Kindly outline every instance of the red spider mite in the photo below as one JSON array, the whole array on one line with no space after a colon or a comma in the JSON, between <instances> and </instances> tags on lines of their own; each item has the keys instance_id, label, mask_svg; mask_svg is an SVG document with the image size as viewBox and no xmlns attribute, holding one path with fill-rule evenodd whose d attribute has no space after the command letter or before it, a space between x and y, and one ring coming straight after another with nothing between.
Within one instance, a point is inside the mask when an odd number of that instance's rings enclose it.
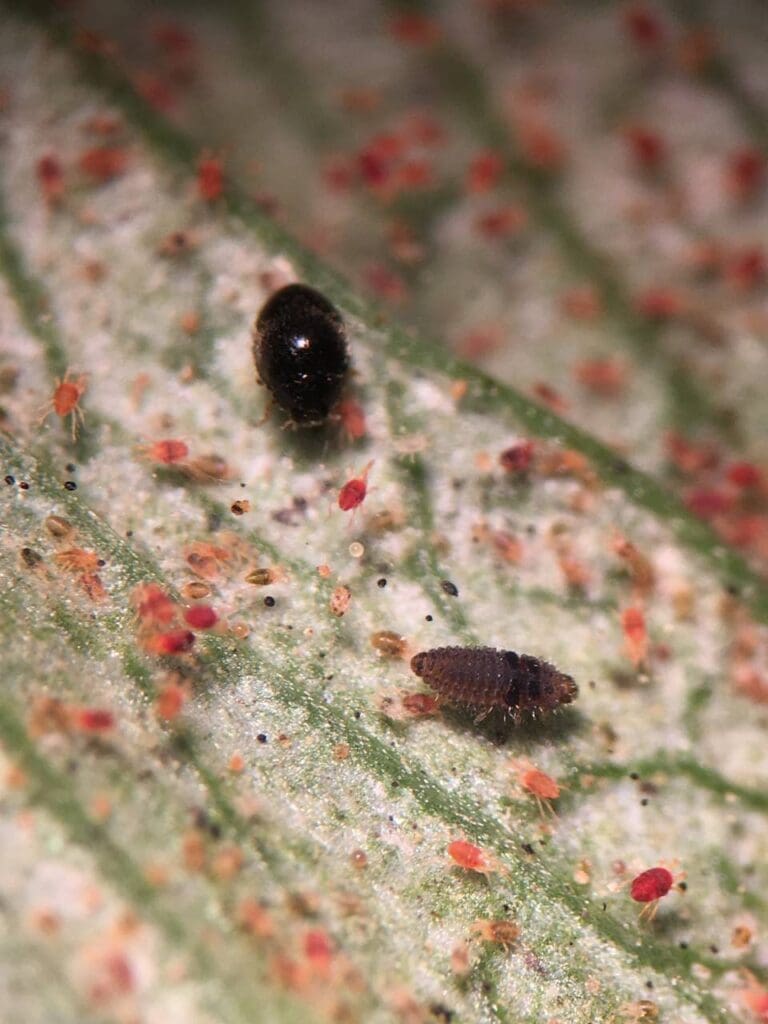
<instances>
[{"instance_id":1,"label":"red spider mite","mask_svg":"<svg viewBox=\"0 0 768 1024\"><path fill-rule=\"evenodd\" d=\"M212 628L218 621L218 615L214 609L207 605L195 605L188 608L184 611L184 619L187 625L196 630L206 630Z\"/></svg>"},{"instance_id":2,"label":"red spider mite","mask_svg":"<svg viewBox=\"0 0 768 1024\"><path fill-rule=\"evenodd\" d=\"M633 900L643 903L655 902L667 894L674 883L674 878L671 872L663 867L655 867L646 870L632 880L630 894Z\"/></svg>"},{"instance_id":3,"label":"red spider mite","mask_svg":"<svg viewBox=\"0 0 768 1024\"><path fill-rule=\"evenodd\" d=\"M126 148L117 146L98 146L86 150L79 159L79 169L96 183L105 183L123 174L127 166L128 156Z\"/></svg>"},{"instance_id":4,"label":"red spider mite","mask_svg":"<svg viewBox=\"0 0 768 1024\"><path fill-rule=\"evenodd\" d=\"M92 573L103 564L98 555L94 552L83 548L74 547L58 552L54 557L54 561L60 566L67 571L81 573Z\"/></svg>"},{"instance_id":5,"label":"red spider mite","mask_svg":"<svg viewBox=\"0 0 768 1024\"><path fill-rule=\"evenodd\" d=\"M167 113L172 110L176 102L175 95L168 82L158 75L143 71L136 73L133 80L134 88L145 101L156 110L162 113Z\"/></svg>"},{"instance_id":6,"label":"red spider mite","mask_svg":"<svg viewBox=\"0 0 768 1024\"><path fill-rule=\"evenodd\" d=\"M759 486L763 480L763 476L759 468L748 462L734 462L728 468L726 474L728 481L740 489L750 489Z\"/></svg>"},{"instance_id":7,"label":"red spider mite","mask_svg":"<svg viewBox=\"0 0 768 1024\"><path fill-rule=\"evenodd\" d=\"M475 921L471 927L471 932L479 936L482 941L494 943L500 945L507 951L514 944L519 936L520 929L513 921L490 919L481 919Z\"/></svg>"},{"instance_id":8,"label":"red spider mite","mask_svg":"<svg viewBox=\"0 0 768 1024\"><path fill-rule=\"evenodd\" d=\"M64 191L64 178L62 166L58 158L51 154L46 154L39 158L36 165L36 173L45 199L49 206L55 205L61 201Z\"/></svg>"},{"instance_id":9,"label":"red spider mite","mask_svg":"<svg viewBox=\"0 0 768 1024\"><path fill-rule=\"evenodd\" d=\"M205 152L199 159L197 167L197 189L199 198L207 202L213 202L221 196L224 185L223 168L221 160L217 157Z\"/></svg>"},{"instance_id":10,"label":"red spider mite","mask_svg":"<svg viewBox=\"0 0 768 1024\"><path fill-rule=\"evenodd\" d=\"M325 975L329 973L333 957L333 946L327 933L322 928L314 928L306 932L303 939L303 948L305 957L314 972L321 975Z\"/></svg>"},{"instance_id":11,"label":"red spider mite","mask_svg":"<svg viewBox=\"0 0 768 1024\"><path fill-rule=\"evenodd\" d=\"M605 398L611 398L619 396L625 389L627 378L627 367L621 360L610 358L598 358L579 361L575 366L574 373L579 384L588 391Z\"/></svg>"},{"instance_id":12,"label":"red spider mite","mask_svg":"<svg viewBox=\"0 0 768 1024\"><path fill-rule=\"evenodd\" d=\"M435 697L423 693L416 692L404 694L401 699L402 707L410 717L425 717L437 714L439 711L439 700Z\"/></svg>"},{"instance_id":13,"label":"red spider mite","mask_svg":"<svg viewBox=\"0 0 768 1024\"><path fill-rule=\"evenodd\" d=\"M664 26L657 12L650 6L641 2L629 4L625 10L622 18L625 31L634 44L645 50L654 50L663 42L665 33Z\"/></svg>"},{"instance_id":14,"label":"red spider mite","mask_svg":"<svg viewBox=\"0 0 768 1024\"><path fill-rule=\"evenodd\" d=\"M171 721L179 716L188 697L188 693L185 687L174 681L168 681L158 692L154 706L157 717L167 721Z\"/></svg>"},{"instance_id":15,"label":"red spider mite","mask_svg":"<svg viewBox=\"0 0 768 1024\"><path fill-rule=\"evenodd\" d=\"M336 407L335 414L339 419L342 430L350 442L363 438L367 432L365 412L361 404L354 398L346 398L341 400Z\"/></svg>"},{"instance_id":16,"label":"red spider mite","mask_svg":"<svg viewBox=\"0 0 768 1024\"><path fill-rule=\"evenodd\" d=\"M766 162L764 156L757 150L750 147L745 147L736 151L729 156L725 172L725 178L726 188L737 198L741 200L749 198L759 191L764 183L766 171Z\"/></svg>"},{"instance_id":17,"label":"red spider mite","mask_svg":"<svg viewBox=\"0 0 768 1024\"><path fill-rule=\"evenodd\" d=\"M430 47L440 40L442 33L440 25L433 17L417 12L405 12L394 16L390 20L389 27L391 35L400 43L420 47Z\"/></svg>"},{"instance_id":18,"label":"red spider mite","mask_svg":"<svg viewBox=\"0 0 768 1024\"><path fill-rule=\"evenodd\" d=\"M185 442L177 439L164 439L145 445L139 446L138 452L150 461L160 463L164 465L179 465L185 462L189 455L189 447Z\"/></svg>"},{"instance_id":19,"label":"red spider mite","mask_svg":"<svg viewBox=\"0 0 768 1024\"><path fill-rule=\"evenodd\" d=\"M738 991L738 996L741 1003L756 1016L759 1021L768 1022L768 991L749 970L742 969L742 975L746 983L744 987Z\"/></svg>"},{"instance_id":20,"label":"red spider mite","mask_svg":"<svg viewBox=\"0 0 768 1024\"><path fill-rule=\"evenodd\" d=\"M180 24L170 21L159 22L153 29L151 35L153 42L170 58L188 58L194 55L196 48L196 42L193 36Z\"/></svg>"},{"instance_id":21,"label":"red spider mite","mask_svg":"<svg viewBox=\"0 0 768 1024\"><path fill-rule=\"evenodd\" d=\"M150 625L167 625L175 620L177 612L176 604L168 594L158 585L154 583L139 584L131 593L131 602L143 623Z\"/></svg>"},{"instance_id":22,"label":"red spider mite","mask_svg":"<svg viewBox=\"0 0 768 1024\"><path fill-rule=\"evenodd\" d=\"M491 856L481 848L465 840L456 840L447 845L447 853L455 864L465 870L488 875L492 873L504 871L502 866Z\"/></svg>"},{"instance_id":23,"label":"red spider mite","mask_svg":"<svg viewBox=\"0 0 768 1024\"><path fill-rule=\"evenodd\" d=\"M195 642L195 636L191 631L183 629L176 629L168 632L154 634L144 639L144 647L150 653L162 656L181 654L190 650Z\"/></svg>"},{"instance_id":24,"label":"red spider mite","mask_svg":"<svg viewBox=\"0 0 768 1024\"><path fill-rule=\"evenodd\" d=\"M101 580L100 576L96 573L83 573L78 578L78 583L91 601L98 602L106 599L107 593Z\"/></svg>"},{"instance_id":25,"label":"red spider mite","mask_svg":"<svg viewBox=\"0 0 768 1024\"><path fill-rule=\"evenodd\" d=\"M85 733L104 733L112 730L115 724L112 712L96 708L80 708L72 710L74 727Z\"/></svg>"},{"instance_id":26,"label":"red spider mite","mask_svg":"<svg viewBox=\"0 0 768 1024\"><path fill-rule=\"evenodd\" d=\"M625 131L624 136L631 158L640 169L651 172L658 170L665 160L667 155L666 145L662 137L654 131L641 125L631 125Z\"/></svg>"},{"instance_id":27,"label":"red spider mite","mask_svg":"<svg viewBox=\"0 0 768 1024\"><path fill-rule=\"evenodd\" d=\"M370 460L364 468L360 476L347 481L339 491L338 500L339 508L343 511L349 511L354 510L363 503L367 494L367 479L374 460Z\"/></svg>"},{"instance_id":28,"label":"red spider mite","mask_svg":"<svg viewBox=\"0 0 768 1024\"><path fill-rule=\"evenodd\" d=\"M540 812L548 811L549 813L555 814L550 801L558 799L563 788L556 780L527 761L523 761L517 764L513 764L521 787L533 796Z\"/></svg>"},{"instance_id":29,"label":"red spider mite","mask_svg":"<svg viewBox=\"0 0 768 1024\"><path fill-rule=\"evenodd\" d=\"M505 164L503 156L499 153L492 150L484 150L475 155L470 163L465 176L465 188L467 192L475 194L488 192L497 185L503 173Z\"/></svg>"},{"instance_id":30,"label":"red spider mite","mask_svg":"<svg viewBox=\"0 0 768 1024\"><path fill-rule=\"evenodd\" d=\"M632 605L621 612L621 622L625 640L625 649L628 656L634 665L638 666L646 659L648 650L648 639L644 614L641 608Z\"/></svg>"},{"instance_id":31,"label":"red spider mite","mask_svg":"<svg viewBox=\"0 0 768 1024\"><path fill-rule=\"evenodd\" d=\"M519 146L523 159L533 168L542 172L551 173L559 171L565 162L567 155L565 144L555 131L545 124L532 120L519 124L518 129L518 136Z\"/></svg>"},{"instance_id":32,"label":"red spider mite","mask_svg":"<svg viewBox=\"0 0 768 1024\"><path fill-rule=\"evenodd\" d=\"M534 456L535 446L533 441L523 440L502 451L499 457L499 462L502 468L513 474L521 474L526 472L530 469Z\"/></svg>"},{"instance_id":33,"label":"red spider mite","mask_svg":"<svg viewBox=\"0 0 768 1024\"><path fill-rule=\"evenodd\" d=\"M631 898L635 901L646 905L641 913L641 917L646 917L652 920L657 912L659 901L668 894L675 882L673 874L666 868L659 866L644 871L635 877L631 882L630 891Z\"/></svg>"},{"instance_id":34,"label":"red spider mite","mask_svg":"<svg viewBox=\"0 0 768 1024\"><path fill-rule=\"evenodd\" d=\"M85 392L87 385L87 376L82 374L76 378L71 378L68 369L63 378L57 379L52 396L41 417L42 423L52 411L63 420L68 414L72 416L72 438L76 439L78 418L82 421L84 417L79 405L80 400Z\"/></svg>"}]
</instances>

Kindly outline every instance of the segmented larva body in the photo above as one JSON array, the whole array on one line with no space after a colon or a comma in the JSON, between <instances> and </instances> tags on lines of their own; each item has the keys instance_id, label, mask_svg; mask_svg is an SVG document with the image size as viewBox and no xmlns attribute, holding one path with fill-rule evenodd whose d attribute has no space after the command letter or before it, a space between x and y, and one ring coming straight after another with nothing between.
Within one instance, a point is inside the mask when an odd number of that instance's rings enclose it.
<instances>
[{"instance_id":1,"label":"segmented larva body","mask_svg":"<svg viewBox=\"0 0 768 1024\"><path fill-rule=\"evenodd\" d=\"M549 663L532 656L486 647L445 647L418 653L411 660L411 670L434 690L447 700L489 710L498 707L514 712L525 711L548 711L572 702L579 692L576 684L570 676L560 672Z\"/></svg>"}]
</instances>

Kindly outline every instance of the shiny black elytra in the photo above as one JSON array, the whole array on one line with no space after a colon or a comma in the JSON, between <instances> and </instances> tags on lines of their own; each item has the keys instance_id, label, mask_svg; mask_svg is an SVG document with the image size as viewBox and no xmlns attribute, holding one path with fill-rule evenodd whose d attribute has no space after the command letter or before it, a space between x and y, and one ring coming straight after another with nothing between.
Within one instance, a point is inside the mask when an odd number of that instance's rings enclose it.
<instances>
[{"instance_id":1,"label":"shiny black elytra","mask_svg":"<svg viewBox=\"0 0 768 1024\"><path fill-rule=\"evenodd\" d=\"M287 414L294 425L315 426L323 423L340 397L349 367L349 361L343 321L335 307L319 292L303 284L290 284L276 291L267 301L258 315L254 330L254 359L260 381L268 388L275 403Z\"/></svg>"}]
</instances>

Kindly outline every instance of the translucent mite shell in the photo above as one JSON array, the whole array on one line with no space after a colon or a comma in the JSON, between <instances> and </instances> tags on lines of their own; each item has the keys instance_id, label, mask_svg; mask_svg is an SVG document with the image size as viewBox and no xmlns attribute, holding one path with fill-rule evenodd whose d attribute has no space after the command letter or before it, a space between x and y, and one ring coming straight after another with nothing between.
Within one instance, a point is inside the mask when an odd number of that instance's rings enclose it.
<instances>
[{"instance_id":1,"label":"translucent mite shell","mask_svg":"<svg viewBox=\"0 0 768 1024\"><path fill-rule=\"evenodd\" d=\"M448 700L489 711L497 707L513 712L530 711L548 711L572 702L578 694L578 689L572 677L559 671L550 664L533 656L486 647L445 647L418 653L411 660L411 670L440 695Z\"/></svg>"}]
</instances>

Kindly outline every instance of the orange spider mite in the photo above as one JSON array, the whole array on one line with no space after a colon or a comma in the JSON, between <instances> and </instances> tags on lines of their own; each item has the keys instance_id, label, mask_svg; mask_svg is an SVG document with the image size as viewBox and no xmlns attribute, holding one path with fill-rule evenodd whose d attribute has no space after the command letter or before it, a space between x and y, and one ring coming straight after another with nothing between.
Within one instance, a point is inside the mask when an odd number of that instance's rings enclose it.
<instances>
[{"instance_id":1,"label":"orange spider mite","mask_svg":"<svg viewBox=\"0 0 768 1024\"><path fill-rule=\"evenodd\" d=\"M57 380L52 396L44 411L40 422L44 421L51 411L63 419L70 414L72 418L72 438L76 439L78 417L82 422L83 414L79 406L79 402L87 387L87 377L83 374L76 378L70 378L70 373L68 369L63 378Z\"/></svg>"},{"instance_id":2,"label":"orange spider mite","mask_svg":"<svg viewBox=\"0 0 768 1024\"><path fill-rule=\"evenodd\" d=\"M480 873L487 875L496 872L504 872L503 868L494 858L481 848L465 840L455 840L448 844L447 852L452 861L458 866L468 871Z\"/></svg>"}]
</instances>

